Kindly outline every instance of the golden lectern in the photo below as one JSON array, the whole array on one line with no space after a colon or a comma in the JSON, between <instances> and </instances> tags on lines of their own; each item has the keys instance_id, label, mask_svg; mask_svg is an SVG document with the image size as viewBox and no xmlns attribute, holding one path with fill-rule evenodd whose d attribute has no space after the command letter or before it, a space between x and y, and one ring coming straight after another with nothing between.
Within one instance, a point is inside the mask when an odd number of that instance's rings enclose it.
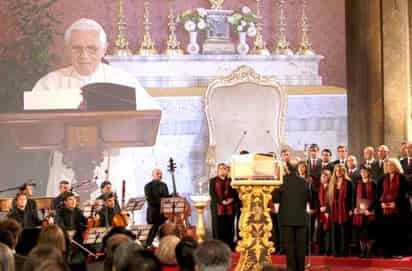
<instances>
[{"instance_id":1,"label":"golden lectern","mask_svg":"<svg viewBox=\"0 0 412 271\"><path fill-rule=\"evenodd\" d=\"M273 244L269 239L271 235L272 225L268 204L271 197L271 192L282 184L283 176L283 169L282 162L274 159L273 155L261 154L249 154L247 155L236 155L232 157L231 175L232 179L232 185L239 193L239 197L243 205L239 222L240 234L241 239L236 248L240 254L240 258L235 270L238 271L256 271L261 270L264 265L271 263L271 254L275 249Z\"/></svg>"}]
</instances>

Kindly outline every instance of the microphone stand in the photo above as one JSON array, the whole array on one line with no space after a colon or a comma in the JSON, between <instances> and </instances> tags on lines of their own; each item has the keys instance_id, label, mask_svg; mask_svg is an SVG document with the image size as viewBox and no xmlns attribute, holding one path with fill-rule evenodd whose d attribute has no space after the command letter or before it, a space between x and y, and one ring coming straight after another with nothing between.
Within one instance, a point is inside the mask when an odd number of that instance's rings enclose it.
<instances>
[{"instance_id":1,"label":"microphone stand","mask_svg":"<svg viewBox=\"0 0 412 271\"><path fill-rule=\"evenodd\" d=\"M247 133L247 131L243 131L241 136L233 152L233 153L237 153L238 149L240 145L243 141L244 138Z\"/></svg>"}]
</instances>

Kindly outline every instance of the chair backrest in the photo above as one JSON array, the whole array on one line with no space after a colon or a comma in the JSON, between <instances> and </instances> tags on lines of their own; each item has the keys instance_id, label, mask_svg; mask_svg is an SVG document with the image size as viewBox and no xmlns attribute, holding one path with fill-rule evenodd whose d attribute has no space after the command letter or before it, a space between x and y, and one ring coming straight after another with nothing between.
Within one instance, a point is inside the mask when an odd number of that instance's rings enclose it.
<instances>
[{"instance_id":1,"label":"chair backrest","mask_svg":"<svg viewBox=\"0 0 412 271\"><path fill-rule=\"evenodd\" d=\"M284 125L287 103L287 97L284 88L276 81L266 76L259 75L251 68L247 66L241 66L227 76L212 82L209 86L205 96L205 109L209 130L209 146L206 164L209 172L214 170L217 163L222 162L230 163L232 154L237 154L242 150L246 150L250 152L275 152L279 154L284 142Z\"/></svg>"}]
</instances>

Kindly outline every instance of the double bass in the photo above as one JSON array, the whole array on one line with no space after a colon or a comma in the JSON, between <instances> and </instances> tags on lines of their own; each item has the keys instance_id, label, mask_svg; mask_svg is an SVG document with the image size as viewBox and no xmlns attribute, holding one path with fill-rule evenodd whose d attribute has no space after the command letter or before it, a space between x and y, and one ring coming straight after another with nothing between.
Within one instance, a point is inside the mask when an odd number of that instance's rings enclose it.
<instances>
[{"instance_id":1,"label":"double bass","mask_svg":"<svg viewBox=\"0 0 412 271\"><path fill-rule=\"evenodd\" d=\"M131 219L129 214L125 211L125 188L126 182L124 179L122 182L122 189L121 208L120 213L119 213L115 215L114 216L112 220L112 226L115 227L125 227L129 224Z\"/></svg>"},{"instance_id":2,"label":"double bass","mask_svg":"<svg viewBox=\"0 0 412 271\"><path fill-rule=\"evenodd\" d=\"M191 226L189 222L188 223L188 218L191 214L191 208L189 203L186 198L182 197L181 197L184 201L184 209L183 213L175 213L173 208L173 212L171 213L166 214L167 219L171 222L175 223L175 224L183 227L183 235L189 235L193 237L196 237L195 232L195 227ZM169 161L168 167L168 171L171 175L173 188L172 197L179 197L176 189L175 172L176 168L176 164L173 159L174 158L170 158Z\"/></svg>"}]
</instances>

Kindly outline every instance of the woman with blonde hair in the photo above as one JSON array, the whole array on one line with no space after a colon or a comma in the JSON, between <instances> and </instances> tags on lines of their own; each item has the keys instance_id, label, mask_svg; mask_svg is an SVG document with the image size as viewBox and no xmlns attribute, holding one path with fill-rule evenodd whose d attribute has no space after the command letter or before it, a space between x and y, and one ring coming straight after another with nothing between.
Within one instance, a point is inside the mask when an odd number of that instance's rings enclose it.
<instances>
[{"instance_id":1,"label":"woman with blonde hair","mask_svg":"<svg viewBox=\"0 0 412 271\"><path fill-rule=\"evenodd\" d=\"M331 177L331 171L327 169L322 169L320 179L320 184L318 193L319 213L319 253L320 255L324 254L328 255L330 252L330 230L329 232L330 224L329 218L327 215L327 205L328 207L327 199L328 187Z\"/></svg>"},{"instance_id":2,"label":"woman with blonde hair","mask_svg":"<svg viewBox=\"0 0 412 271\"><path fill-rule=\"evenodd\" d=\"M14 271L15 269L14 257L12 252L10 248L6 245L2 243L0 243L0 271Z\"/></svg>"},{"instance_id":3,"label":"woman with blonde hair","mask_svg":"<svg viewBox=\"0 0 412 271\"><path fill-rule=\"evenodd\" d=\"M175 251L177 245L180 241L181 240L177 237L172 235L169 235L162 238L159 243L159 246L156 251L155 254L158 258L162 264L169 265L177 265L177 263Z\"/></svg>"},{"instance_id":4,"label":"woman with blonde hair","mask_svg":"<svg viewBox=\"0 0 412 271\"><path fill-rule=\"evenodd\" d=\"M406 178L403 174L402 168L398 160L394 158L390 158L385 161L385 167L386 171L383 177L380 178L377 184L377 197L379 201L380 231L379 237L381 238L380 242L384 252L384 257L398 257L404 252L406 231L405 226L406 224L403 220L405 216L406 205L407 184Z\"/></svg>"},{"instance_id":5,"label":"woman with blonde hair","mask_svg":"<svg viewBox=\"0 0 412 271\"><path fill-rule=\"evenodd\" d=\"M347 170L343 164L336 164L334 171L328 186L328 216L331 224L331 248L333 256L346 256L348 253L348 246L350 238L351 220L353 200L352 195L352 184L350 179L347 174Z\"/></svg>"}]
</instances>

